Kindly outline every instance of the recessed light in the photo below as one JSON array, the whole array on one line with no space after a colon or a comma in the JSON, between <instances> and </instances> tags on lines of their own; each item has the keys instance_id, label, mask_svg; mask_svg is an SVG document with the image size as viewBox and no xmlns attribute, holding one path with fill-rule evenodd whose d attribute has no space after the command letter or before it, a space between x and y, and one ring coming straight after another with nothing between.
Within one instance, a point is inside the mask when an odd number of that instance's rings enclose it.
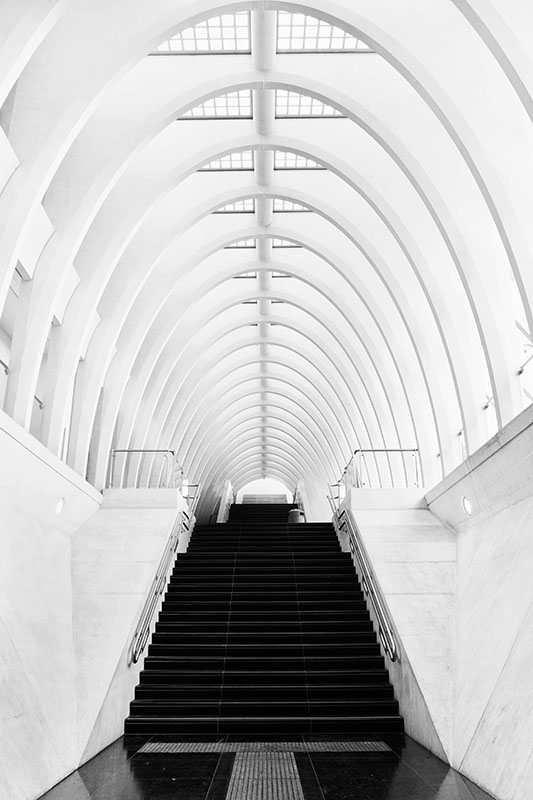
<instances>
[{"instance_id":1,"label":"recessed light","mask_svg":"<svg viewBox=\"0 0 533 800\"><path fill-rule=\"evenodd\" d=\"M62 513L64 509L65 502L64 498L60 498L56 504L55 513L57 517L61 516Z\"/></svg>"},{"instance_id":2,"label":"recessed light","mask_svg":"<svg viewBox=\"0 0 533 800\"><path fill-rule=\"evenodd\" d=\"M463 508L465 512L468 516L472 516L473 512L473 508L472 504L466 496L463 496L461 500Z\"/></svg>"}]
</instances>

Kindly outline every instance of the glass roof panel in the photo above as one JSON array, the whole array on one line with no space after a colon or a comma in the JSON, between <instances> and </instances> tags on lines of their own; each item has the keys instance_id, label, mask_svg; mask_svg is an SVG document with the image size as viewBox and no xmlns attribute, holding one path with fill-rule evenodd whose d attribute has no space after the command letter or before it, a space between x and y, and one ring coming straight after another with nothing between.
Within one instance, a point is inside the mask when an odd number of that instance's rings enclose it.
<instances>
[{"instance_id":1,"label":"glass roof panel","mask_svg":"<svg viewBox=\"0 0 533 800\"><path fill-rule=\"evenodd\" d=\"M239 12L234 14L226 14L205 20L192 27L185 29L156 47L152 54L209 54L232 53L251 53L250 36L250 17L248 12Z\"/></svg>"},{"instance_id":2,"label":"glass roof panel","mask_svg":"<svg viewBox=\"0 0 533 800\"><path fill-rule=\"evenodd\" d=\"M276 92L276 107L275 114L277 118L312 117L341 117L345 116L337 109L324 103L318 99L290 91L278 89Z\"/></svg>"},{"instance_id":3,"label":"glass roof panel","mask_svg":"<svg viewBox=\"0 0 533 800\"><path fill-rule=\"evenodd\" d=\"M179 119L216 119L223 118L238 119L243 118L248 119L252 119L252 95L251 90L242 90L230 93L211 98L196 106L183 114Z\"/></svg>"},{"instance_id":4,"label":"glass roof panel","mask_svg":"<svg viewBox=\"0 0 533 800\"><path fill-rule=\"evenodd\" d=\"M277 39L277 52L281 53L302 52L366 52L374 52L367 44L343 30L328 23L310 16L291 12L279 11L278 16Z\"/></svg>"},{"instance_id":5,"label":"glass roof panel","mask_svg":"<svg viewBox=\"0 0 533 800\"><path fill-rule=\"evenodd\" d=\"M235 170L248 171L253 170L254 166L254 160L253 151L240 151L223 156L203 166L199 171L214 171L218 170L225 171Z\"/></svg>"},{"instance_id":6,"label":"glass roof panel","mask_svg":"<svg viewBox=\"0 0 533 800\"><path fill-rule=\"evenodd\" d=\"M279 198L275 198L273 205L273 212L309 212L312 210L307 207L298 203Z\"/></svg>"},{"instance_id":7,"label":"glass roof panel","mask_svg":"<svg viewBox=\"0 0 533 800\"><path fill-rule=\"evenodd\" d=\"M274 237L272 244L273 248L298 248L302 246L297 243L290 240Z\"/></svg>"},{"instance_id":8,"label":"glass roof panel","mask_svg":"<svg viewBox=\"0 0 533 800\"><path fill-rule=\"evenodd\" d=\"M226 245L225 249L254 249L256 246L256 242L255 238L248 238L246 239L239 240L227 245Z\"/></svg>"},{"instance_id":9,"label":"glass roof panel","mask_svg":"<svg viewBox=\"0 0 533 800\"><path fill-rule=\"evenodd\" d=\"M286 151L275 151L274 162L274 167L276 170L293 169L327 169L314 161L292 152Z\"/></svg>"},{"instance_id":10,"label":"glass roof panel","mask_svg":"<svg viewBox=\"0 0 533 800\"><path fill-rule=\"evenodd\" d=\"M218 214L227 213L253 213L255 210L255 202L253 198L247 198L247 199L236 201L225 205L216 210L214 213Z\"/></svg>"}]
</instances>

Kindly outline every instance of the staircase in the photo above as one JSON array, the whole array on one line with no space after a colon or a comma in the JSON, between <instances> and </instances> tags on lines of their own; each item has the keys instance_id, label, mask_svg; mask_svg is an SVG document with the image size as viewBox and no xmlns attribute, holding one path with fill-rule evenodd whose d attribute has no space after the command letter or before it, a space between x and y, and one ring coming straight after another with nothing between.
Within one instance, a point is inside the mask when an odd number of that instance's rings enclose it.
<instances>
[{"instance_id":1,"label":"staircase","mask_svg":"<svg viewBox=\"0 0 533 800\"><path fill-rule=\"evenodd\" d=\"M125 728L126 734L164 735L169 734L386 734L403 732L403 725L350 555L342 553L331 523L287 524L289 505L233 505L227 524L197 525L186 553L178 556Z\"/></svg>"}]
</instances>

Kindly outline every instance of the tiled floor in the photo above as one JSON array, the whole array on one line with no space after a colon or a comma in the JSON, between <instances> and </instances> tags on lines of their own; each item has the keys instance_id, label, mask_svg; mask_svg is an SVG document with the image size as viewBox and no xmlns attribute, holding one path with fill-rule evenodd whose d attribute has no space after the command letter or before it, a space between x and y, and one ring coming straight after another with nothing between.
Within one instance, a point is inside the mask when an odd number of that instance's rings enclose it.
<instances>
[{"instance_id":1,"label":"tiled floor","mask_svg":"<svg viewBox=\"0 0 533 800\"><path fill-rule=\"evenodd\" d=\"M491 800L490 796L456 772L408 737L384 740L390 749L376 752L302 752L299 746L289 757L293 772L266 793L262 791L261 776L266 758L270 769L279 756L267 753L263 758L251 758L257 771L255 779L247 783L241 794L236 789L235 752L205 753L147 753L137 752L150 740L145 737L129 737L120 739L43 796L40 800L224 800L240 796L245 800L292 800L302 797L306 800ZM250 741L243 737L167 737L166 742L216 741L237 742ZM335 741L357 737L319 737ZM257 751L257 741L266 741L257 737L252 749ZM302 736L293 739L302 743ZM368 741L371 737L359 737Z\"/></svg>"}]
</instances>

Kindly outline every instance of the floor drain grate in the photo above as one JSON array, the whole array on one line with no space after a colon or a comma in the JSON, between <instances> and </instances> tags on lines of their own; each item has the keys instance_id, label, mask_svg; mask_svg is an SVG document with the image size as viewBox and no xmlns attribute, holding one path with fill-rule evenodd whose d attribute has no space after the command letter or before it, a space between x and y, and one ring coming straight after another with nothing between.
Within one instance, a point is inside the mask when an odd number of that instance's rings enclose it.
<instances>
[{"instance_id":1,"label":"floor drain grate","mask_svg":"<svg viewBox=\"0 0 533 800\"><path fill-rule=\"evenodd\" d=\"M293 752L265 752L253 753L237 753L225 800L305 800Z\"/></svg>"},{"instance_id":2,"label":"floor drain grate","mask_svg":"<svg viewBox=\"0 0 533 800\"><path fill-rule=\"evenodd\" d=\"M390 752L390 748L385 743L377 741L336 741L326 742L236 742L162 743L154 742L145 744L139 749L138 753L276 753L313 752Z\"/></svg>"}]
</instances>

